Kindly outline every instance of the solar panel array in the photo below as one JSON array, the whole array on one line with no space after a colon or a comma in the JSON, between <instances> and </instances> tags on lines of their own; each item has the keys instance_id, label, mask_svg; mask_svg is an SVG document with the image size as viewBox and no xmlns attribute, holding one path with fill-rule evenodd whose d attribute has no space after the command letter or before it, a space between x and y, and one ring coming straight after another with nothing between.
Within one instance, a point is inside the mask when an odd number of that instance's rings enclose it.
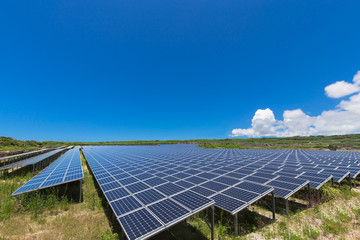
<instances>
[{"instance_id":1,"label":"solar panel array","mask_svg":"<svg viewBox=\"0 0 360 240\"><path fill-rule=\"evenodd\" d=\"M100 146L84 147L83 152L96 179L110 204L122 227L129 239L135 239L148 237L167 227L169 223L175 223L195 212L205 208L212 204L211 200L215 201L215 206L234 214L260 199L273 191L276 196L286 199L299 190L309 184L311 188L318 189L324 184L333 178L339 182L350 174L355 177L359 174L360 168L359 163L360 157L359 153L347 152L312 151L298 150L245 150L223 149L204 149L191 145L162 145L160 146Z\"/></svg>"},{"instance_id":2,"label":"solar panel array","mask_svg":"<svg viewBox=\"0 0 360 240\"><path fill-rule=\"evenodd\" d=\"M86 146L83 151L92 172L109 203L125 233L129 239L139 239L149 237L187 218L192 215L213 205L214 201L208 198L187 189L179 185L172 183L145 171L140 166L126 164L122 161L112 157L103 152L94 151Z\"/></svg>"},{"instance_id":3,"label":"solar panel array","mask_svg":"<svg viewBox=\"0 0 360 240\"><path fill-rule=\"evenodd\" d=\"M60 157L50 165L17 190L11 196L16 196L20 194L50 187L79 180L83 179L83 173L81 165L79 147L76 147L70 150L69 150Z\"/></svg>"},{"instance_id":4,"label":"solar panel array","mask_svg":"<svg viewBox=\"0 0 360 240\"><path fill-rule=\"evenodd\" d=\"M67 149L57 149L43 154L32 157L27 159L9 164L2 167L0 167L0 171L1 171L14 168L27 166L30 165L34 165L51 157L66 150Z\"/></svg>"}]
</instances>

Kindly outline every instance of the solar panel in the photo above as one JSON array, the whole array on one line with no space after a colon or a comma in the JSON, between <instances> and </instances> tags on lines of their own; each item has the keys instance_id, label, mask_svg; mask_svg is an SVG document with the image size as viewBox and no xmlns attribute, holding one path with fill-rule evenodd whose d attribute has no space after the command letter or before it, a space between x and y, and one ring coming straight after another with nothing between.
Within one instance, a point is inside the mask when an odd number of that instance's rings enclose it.
<instances>
[{"instance_id":1,"label":"solar panel","mask_svg":"<svg viewBox=\"0 0 360 240\"><path fill-rule=\"evenodd\" d=\"M222 194L224 194L232 197L242 201L245 202L249 202L255 200L253 199L258 199L259 195L245 190L240 189L233 187L222 192Z\"/></svg>"},{"instance_id":2,"label":"solar panel","mask_svg":"<svg viewBox=\"0 0 360 240\"><path fill-rule=\"evenodd\" d=\"M135 197L141 201L144 205L148 205L150 204L158 201L165 198L165 196L159 192L153 189L148 189L148 190L135 194Z\"/></svg>"},{"instance_id":3,"label":"solar panel","mask_svg":"<svg viewBox=\"0 0 360 240\"><path fill-rule=\"evenodd\" d=\"M112 201L126 196L130 195L128 191L127 191L123 188L116 188L118 189L111 190L107 192L105 192L105 194L109 201Z\"/></svg>"},{"instance_id":4,"label":"solar panel","mask_svg":"<svg viewBox=\"0 0 360 240\"><path fill-rule=\"evenodd\" d=\"M124 214L132 211L142 207L142 205L132 196L128 196L126 197L121 199L115 200L117 201L110 202L110 204L117 216L120 216Z\"/></svg>"},{"instance_id":5,"label":"solar panel","mask_svg":"<svg viewBox=\"0 0 360 240\"><path fill-rule=\"evenodd\" d=\"M119 218L119 222L120 222L126 235L130 240L137 239L141 237L144 237L149 236L155 231L161 229L163 225L147 210L144 208L126 215Z\"/></svg>"},{"instance_id":6,"label":"solar panel","mask_svg":"<svg viewBox=\"0 0 360 240\"><path fill-rule=\"evenodd\" d=\"M208 205L209 207L212 203L212 201L211 200L196 193L188 190L188 191L183 192L172 197L172 199L173 199L180 203L189 209L193 211L197 210L199 207L200 206Z\"/></svg>"},{"instance_id":7,"label":"solar panel","mask_svg":"<svg viewBox=\"0 0 360 240\"><path fill-rule=\"evenodd\" d=\"M268 192L273 188L266 186L262 185L248 182L243 182L235 186L238 188L254 192L260 194L262 194L266 192Z\"/></svg>"},{"instance_id":8,"label":"solar panel","mask_svg":"<svg viewBox=\"0 0 360 240\"><path fill-rule=\"evenodd\" d=\"M223 209L233 214L237 213L239 209L240 209L244 206L246 206L246 203L228 196L222 194L218 194L216 195L211 197L211 199L215 200L216 204L216 206L218 206Z\"/></svg>"},{"instance_id":9,"label":"solar panel","mask_svg":"<svg viewBox=\"0 0 360 240\"><path fill-rule=\"evenodd\" d=\"M167 196L170 196L180 192L186 189L184 188L172 183L167 183L162 185L161 185L155 188L156 189Z\"/></svg>"},{"instance_id":10,"label":"solar panel","mask_svg":"<svg viewBox=\"0 0 360 240\"><path fill-rule=\"evenodd\" d=\"M229 186L219 183L211 181L205 183L200 185L201 186L209 189L215 191L220 191L225 189L229 187Z\"/></svg>"},{"instance_id":11,"label":"solar panel","mask_svg":"<svg viewBox=\"0 0 360 240\"><path fill-rule=\"evenodd\" d=\"M149 206L149 209L165 224L167 224L179 218L182 218L187 214L191 212L170 199L166 199L162 201Z\"/></svg>"}]
</instances>

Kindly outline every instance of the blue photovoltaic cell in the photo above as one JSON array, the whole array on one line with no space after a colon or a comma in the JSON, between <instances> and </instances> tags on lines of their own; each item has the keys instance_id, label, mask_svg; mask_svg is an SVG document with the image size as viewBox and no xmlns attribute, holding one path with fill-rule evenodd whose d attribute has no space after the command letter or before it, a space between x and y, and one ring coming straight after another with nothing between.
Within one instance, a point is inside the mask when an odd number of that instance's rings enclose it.
<instances>
[{"instance_id":1,"label":"blue photovoltaic cell","mask_svg":"<svg viewBox=\"0 0 360 240\"><path fill-rule=\"evenodd\" d=\"M122 173L120 174L114 175L114 178L118 180L130 177L131 175L127 173Z\"/></svg>"},{"instance_id":2,"label":"blue photovoltaic cell","mask_svg":"<svg viewBox=\"0 0 360 240\"><path fill-rule=\"evenodd\" d=\"M98 179L98 183L100 184L104 184L109 183L115 181L115 179L114 178L110 176L111 177L101 178L103 179Z\"/></svg>"},{"instance_id":3,"label":"blue photovoltaic cell","mask_svg":"<svg viewBox=\"0 0 360 240\"><path fill-rule=\"evenodd\" d=\"M164 179L170 182L175 182L179 180L180 179L170 176L166 177L164 177Z\"/></svg>"},{"instance_id":4,"label":"blue photovoltaic cell","mask_svg":"<svg viewBox=\"0 0 360 240\"><path fill-rule=\"evenodd\" d=\"M205 183L200 185L200 186L210 189L214 191L218 191L217 192L229 187L229 186L219 183L211 181Z\"/></svg>"},{"instance_id":5,"label":"blue photovoltaic cell","mask_svg":"<svg viewBox=\"0 0 360 240\"><path fill-rule=\"evenodd\" d=\"M162 228L162 224L150 213L145 209L141 209L139 210L119 218L119 222L120 222L127 236L130 240L134 240L138 238L146 235L158 229Z\"/></svg>"},{"instance_id":6,"label":"blue photovoltaic cell","mask_svg":"<svg viewBox=\"0 0 360 240\"><path fill-rule=\"evenodd\" d=\"M172 183L168 183L161 185L154 188L161 192L167 196L170 196L177 193L182 191L186 189L184 188L179 186Z\"/></svg>"},{"instance_id":7,"label":"blue photovoltaic cell","mask_svg":"<svg viewBox=\"0 0 360 240\"><path fill-rule=\"evenodd\" d=\"M235 186L238 188L254 192L260 194L262 194L269 191L272 188L264 185L263 185L247 182L243 182Z\"/></svg>"},{"instance_id":8,"label":"blue photovoltaic cell","mask_svg":"<svg viewBox=\"0 0 360 240\"><path fill-rule=\"evenodd\" d=\"M186 171L184 172L190 174L195 175L201 173L201 171L193 169L190 169Z\"/></svg>"},{"instance_id":9,"label":"blue photovoltaic cell","mask_svg":"<svg viewBox=\"0 0 360 240\"><path fill-rule=\"evenodd\" d=\"M180 173L182 172L175 174L173 176L180 179L182 179L192 176L190 174Z\"/></svg>"},{"instance_id":10,"label":"blue photovoltaic cell","mask_svg":"<svg viewBox=\"0 0 360 240\"><path fill-rule=\"evenodd\" d=\"M195 185L186 181L181 180L177 182L174 183L181 186L185 188L189 188Z\"/></svg>"},{"instance_id":11,"label":"blue photovoltaic cell","mask_svg":"<svg viewBox=\"0 0 360 240\"><path fill-rule=\"evenodd\" d=\"M233 177L239 179L241 179L247 176L248 175L242 174L241 174L234 172L232 172L227 174L224 176L228 176Z\"/></svg>"},{"instance_id":12,"label":"blue photovoltaic cell","mask_svg":"<svg viewBox=\"0 0 360 240\"><path fill-rule=\"evenodd\" d=\"M112 201L126 196L131 195L123 188L117 188L119 189L110 190L112 191L105 192L105 194L109 201Z\"/></svg>"},{"instance_id":13,"label":"blue photovoltaic cell","mask_svg":"<svg viewBox=\"0 0 360 240\"><path fill-rule=\"evenodd\" d=\"M226 190L221 193L232 197L242 201L245 202L251 202L258 198L261 195L253 193L245 190L239 189L233 187L231 188Z\"/></svg>"},{"instance_id":14,"label":"blue photovoltaic cell","mask_svg":"<svg viewBox=\"0 0 360 240\"><path fill-rule=\"evenodd\" d=\"M196 184L200 184L208 180L206 180L206 179L195 176L185 179L186 181Z\"/></svg>"},{"instance_id":15,"label":"blue photovoltaic cell","mask_svg":"<svg viewBox=\"0 0 360 240\"><path fill-rule=\"evenodd\" d=\"M150 189L136 194L135 193L135 197L139 199L144 205L147 205L153 203L162 199L166 197L157 191L153 189Z\"/></svg>"},{"instance_id":16,"label":"blue photovoltaic cell","mask_svg":"<svg viewBox=\"0 0 360 240\"><path fill-rule=\"evenodd\" d=\"M154 204L148 207L160 220L166 224L167 224L179 218L180 218L189 213L190 212L183 207L173 201L169 199L166 199L162 201Z\"/></svg>"},{"instance_id":17,"label":"blue photovoltaic cell","mask_svg":"<svg viewBox=\"0 0 360 240\"><path fill-rule=\"evenodd\" d=\"M150 188L147 185L141 182L139 182L131 185L127 185L125 188L129 190L132 193L136 193L144 190Z\"/></svg>"},{"instance_id":18,"label":"blue photovoltaic cell","mask_svg":"<svg viewBox=\"0 0 360 240\"><path fill-rule=\"evenodd\" d=\"M137 179L133 177L128 177L130 178L126 178L118 180L119 182L125 186L128 185L132 184L136 182L139 182L139 180L137 180Z\"/></svg>"},{"instance_id":19,"label":"blue photovoltaic cell","mask_svg":"<svg viewBox=\"0 0 360 240\"><path fill-rule=\"evenodd\" d=\"M137 175L145 172L141 170L132 170L134 171L129 171L127 172L131 175Z\"/></svg>"},{"instance_id":20,"label":"blue photovoltaic cell","mask_svg":"<svg viewBox=\"0 0 360 240\"><path fill-rule=\"evenodd\" d=\"M300 186L298 185L293 184L277 181L278 180L274 180L270 182L265 185L276 187L282 188L288 190L292 190L290 191L294 190Z\"/></svg>"},{"instance_id":21,"label":"blue photovoltaic cell","mask_svg":"<svg viewBox=\"0 0 360 240\"><path fill-rule=\"evenodd\" d=\"M208 188L199 187L201 186L197 186L193 188L190 189L193 191L197 193L207 197L215 194L217 192L207 189Z\"/></svg>"},{"instance_id":22,"label":"blue photovoltaic cell","mask_svg":"<svg viewBox=\"0 0 360 240\"><path fill-rule=\"evenodd\" d=\"M195 210L204 205L211 204L211 200L203 196L191 191L186 191L171 197L173 199L191 210Z\"/></svg>"},{"instance_id":23,"label":"blue photovoltaic cell","mask_svg":"<svg viewBox=\"0 0 360 240\"><path fill-rule=\"evenodd\" d=\"M165 177L167 176L167 175L161 172L153 174L158 177L162 177L160 178Z\"/></svg>"},{"instance_id":24,"label":"blue photovoltaic cell","mask_svg":"<svg viewBox=\"0 0 360 240\"><path fill-rule=\"evenodd\" d=\"M167 183L167 181L162 179L158 177L153 177L155 178L151 178L144 181L147 184L153 187L160 185L164 183Z\"/></svg>"},{"instance_id":25,"label":"blue photovoltaic cell","mask_svg":"<svg viewBox=\"0 0 360 240\"><path fill-rule=\"evenodd\" d=\"M142 180L143 180L153 177L153 175L148 173L144 173L142 174L136 175L136 178Z\"/></svg>"},{"instance_id":26,"label":"blue photovoltaic cell","mask_svg":"<svg viewBox=\"0 0 360 240\"><path fill-rule=\"evenodd\" d=\"M295 178L280 176L282 177L277 178L276 181L280 181L284 182L297 184L302 185L306 183L308 181L306 180L301 179L297 178Z\"/></svg>"},{"instance_id":27,"label":"blue photovoltaic cell","mask_svg":"<svg viewBox=\"0 0 360 240\"><path fill-rule=\"evenodd\" d=\"M274 175L260 172L258 172L254 174L251 176L258 177L259 177L267 179L273 179L277 176Z\"/></svg>"},{"instance_id":28,"label":"blue photovoltaic cell","mask_svg":"<svg viewBox=\"0 0 360 240\"><path fill-rule=\"evenodd\" d=\"M211 198L216 201L216 206L228 211L228 212L232 213L238 209L242 207L246 206L246 203L224 195L222 194L218 194L212 197Z\"/></svg>"},{"instance_id":29,"label":"blue photovoltaic cell","mask_svg":"<svg viewBox=\"0 0 360 240\"><path fill-rule=\"evenodd\" d=\"M162 172L168 175L171 175L177 173L177 171L171 170L172 169Z\"/></svg>"},{"instance_id":30,"label":"blue photovoltaic cell","mask_svg":"<svg viewBox=\"0 0 360 240\"><path fill-rule=\"evenodd\" d=\"M128 197L123 198L110 203L115 212L118 217L124 214L139 208L143 206L132 196L128 196Z\"/></svg>"},{"instance_id":31,"label":"blue photovoltaic cell","mask_svg":"<svg viewBox=\"0 0 360 240\"><path fill-rule=\"evenodd\" d=\"M102 185L101 184L101 188L104 192L114 189L119 188L122 186L117 182L113 182L111 183L106 184Z\"/></svg>"},{"instance_id":32,"label":"blue photovoltaic cell","mask_svg":"<svg viewBox=\"0 0 360 240\"><path fill-rule=\"evenodd\" d=\"M210 173L203 173L196 175L203 178L204 178L208 180L210 180L219 176L219 175L214 174Z\"/></svg>"},{"instance_id":33,"label":"blue photovoltaic cell","mask_svg":"<svg viewBox=\"0 0 360 240\"><path fill-rule=\"evenodd\" d=\"M223 177L216 178L212 180L218 182L229 185L231 185L229 186L234 185L240 182L241 181L233 178L232 178L221 176Z\"/></svg>"},{"instance_id":34,"label":"blue photovoltaic cell","mask_svg":"<svg viewBox=\"0 0 360 240\"><path fill-rule=\"evenodd\" d=\"M269 179L267 179L256 177L250 176L245 178L244 179L244 180L253 182L263 184L269 181Z\"/></svg>"},{"instance_id":35,"label":"blue photovoltaic cell","mask_svg":"<svg viewBox=\"0 0 360 240\"><path fill-rule=\"evenodd\" d=\"M291 194L292 191L279 188L275 187L274 186L275 191L274 189L274 194L277 196L285 198L287 198L288 195Z\"/></svg>"}]
</instances>

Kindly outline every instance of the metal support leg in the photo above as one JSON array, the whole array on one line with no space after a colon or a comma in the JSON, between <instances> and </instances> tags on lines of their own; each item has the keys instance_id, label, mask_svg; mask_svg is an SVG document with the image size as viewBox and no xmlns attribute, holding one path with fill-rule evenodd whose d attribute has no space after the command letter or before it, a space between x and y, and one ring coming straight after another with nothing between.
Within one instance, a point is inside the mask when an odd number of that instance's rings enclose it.
<instances>
[{"instance_id":1,"label":"metal support leg","mask_svg":"<svg viewBox=\"0 0 360 240\"><path fill-rule=\"evenodd\" d=\"M288 207L289 209L288 204L288 199L285 199L285 212L287 216L288 214Z\"/></svg>"},{"instance_id":2,"label":"metal support leg","mask_svg":"<svg viewBox=\"0 0 360 240\"><path fill-rule=\"evenodd\" d=\"M334 178L330 179L332 180L332 187L334 187Z\"/></svg>"},{"instance_id":3,"label":"metal support leg","mask_svg":"<svg viewBox=\"0 0 360 240\"><path fill-rule=\"evenodd\" d=\"M234 235L237 236L238 236L238 214L237 212L234 216Z\"/></svg>"},{"instance_id":4,"label":"metal support leg","mask_svg":"<svg viewBox=\"0 0 360 240\"><path fill-rule=\"evenodd\" d=\"M309 206L310 208L312 206L311 197L311 192L310 183L308 183L308 192Z\"/></svg>"},{"instance_id":5,"label":"metal support leg","mask_svg":"<svg viewBox=\"0 0 360 240\"><path fill-rule=\"evenodd\" d=\"M272 220L275 221L276 221L275 214L275 198L274 191L271 193L272 197Z\"/></svg>"},{"instance_id":6,"label":"metal support leg","mask_svg":"<svg viewBox=\"0 0 360 240\"><path fill-rule=\"evenodd\" d=\"M351 174L349 174L349 181L350 191L352 188L352 183L351 178Z\"/></svg>"},{"instance_id":7,"label":"metal support leg","mask_svg":"<svg viewBox=\"0 0 360 240\"><path fill-rule=\"evenodd\" d=\"M79 183L80 187L79 198L79 202L82 202L83 197L82 194L82 180L80 180Z\"/></svg>"},{"instance_id":8,"label":"metal support leg","mask_svg":"<svg viewBox=\"0 0 360 240\"><path fill-rule=\"evenodd\" d=\"M356 177L354 177L354 186L356 189Z\"/></svg>"},{"instance_id":9,"label":"metal support leg","mask_svg":"<svg viewBox=\"0 0 360 240\"><path fill-rule=\"evenodd\" d=\"M214 240L214 229L215 223L214 225L215 217L215 209L213 204L211 207L212 211L212 215L211 226L211 240Z\"/></svg>"},{"instance_id":10,"label":"metal support leg","mask_svg":"<svg viewBox=\"0 0 360 240\"><path fill-rule=\"evenodd\" d=\"M316 192L316 197L318 203L320 200L319 189L317 189Z\"/></svg>"}]
</instances>

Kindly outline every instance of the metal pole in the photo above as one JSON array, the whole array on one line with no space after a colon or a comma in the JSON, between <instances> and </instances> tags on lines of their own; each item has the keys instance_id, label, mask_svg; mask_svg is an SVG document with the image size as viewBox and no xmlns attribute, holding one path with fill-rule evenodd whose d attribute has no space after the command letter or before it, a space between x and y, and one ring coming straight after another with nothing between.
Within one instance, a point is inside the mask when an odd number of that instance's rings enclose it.
<instances>
[{"instance_id":1,"label":"metal pole","mask_svg":"<svg viewBox=\"0 0 360 240\"><path fill-rule=\"evenodd\" d=\"M318 203L320 201L319 190L318 188L316 191L316 197Z\"/></svg>"},{"instance_id":2,"label":"metal pole","mask_svg":"<svg viewBox=\"0 0 360 240\"><path fill-rule=\"evenodd\" d=\"M215 209L213 204L211 207L212 211L212 215L211 228L211 240L214 240L214 229L215 223L214 225L215 217Z\"/></svg>"},{"instance_id":3,"label":"metal pole","mask_svg":"<svg viewBox=\"0 0 360 240\"><path fill-rule=\"evenodd\" d=\"M352 188L351 175L349 172L349 181L350 191Z\"/></svg>"},{"instance_id":4,"label":"metal pole","mask_svg":"<svg viewBox=\"0 0 360 240\"><path fill-rule=\"evenodd\" d=\"M288 214L288 207L289 209L288 204L288 199L285 199L285 212L287 216Z\"/></svg>"},{"instance_id":5,"label":"metal pole","mask_svg":"<svg viewBox=\"0 0 360 240\"><path fill-rule=\"evenodd\" d=\"M354 179L354 184L353 182L354 185L352 186L356 187L356 177L352 178Z\"/></svg>"},{"instance_id":6,"label":"metal pole","mask_svg":"<svg viewBox=\"0 0 360 240\"><path fill-rule=\"evenodd\" d=\"M81 204L82 200L82 178L79 182L80 188L80 190L79 195L80 193L79 197L79 201Z\"/></svg>"},{"instance_id":7,"label":"metal pole","mask_svg":"<svg viewBox=\"0 0 360 240\"><path fill-rule=\"evenodd\" d=\"M276 221L275 214L275 197L274 192L273 190L271 194L272 196L272 213L273 221Z\"/></svg>"},{"instance_id":8,"label":"metal pole","mask_svg":"<svg viewBox=\"0 0 360 240\"><path fill-rule=\"evenodd\" d=\"M308 183L308 192L309 206L310 208L312 206L311 197L311 192L310 183Z\"/></svg>"},{"instance_id":9,"label":"metal pole","mask_svg":"<svg viewBox=\"0 0 360 240\"><path fill-rule=\"evenodd\" d=\"M238 236L238 216L237 212L234 216L234 232L235 236Z\"/></svg>"}]
</instances>

